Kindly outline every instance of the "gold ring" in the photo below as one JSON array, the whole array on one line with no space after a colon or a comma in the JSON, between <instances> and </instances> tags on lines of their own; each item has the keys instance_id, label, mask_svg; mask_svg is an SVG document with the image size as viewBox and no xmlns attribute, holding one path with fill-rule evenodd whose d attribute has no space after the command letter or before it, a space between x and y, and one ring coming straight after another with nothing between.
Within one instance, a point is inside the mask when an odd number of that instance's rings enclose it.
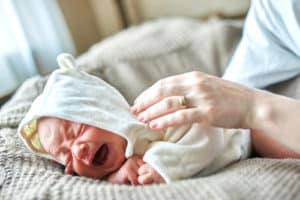
<instances>
[{"instance_id":1,"label":"gold ring","mask_svg":"<svg viewBox=\"0 0 300 200\"><path fill-rule=\"evenodd\" d=\"M187 107L186 103L186 99L185 96L179 96L178 98L179 104L181 107L182 108L186 108Z\"/></svg>"}]
</instances>

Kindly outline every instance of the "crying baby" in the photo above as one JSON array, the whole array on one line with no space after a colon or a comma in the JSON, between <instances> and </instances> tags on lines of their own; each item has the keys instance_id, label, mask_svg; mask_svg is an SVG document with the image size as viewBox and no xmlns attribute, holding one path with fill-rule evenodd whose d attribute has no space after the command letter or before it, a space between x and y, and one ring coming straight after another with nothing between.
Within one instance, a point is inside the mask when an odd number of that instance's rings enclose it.
<instances>
[{"instance_id":1,"label":"crying baby","mask_svg":"<svg viewBox=\"0 0 300 200\"><path fill-rule=\"evenodd\" d=\"M248 130L238 129L225 129L212 127L197 123L169 128L164 130L155 131L148 128L147 124L138 121L130 111L130 105L118 90L99 78L77 69L73 57L68 54L61 54L58 58L60 69L55 70L50 76L42 93L35 99L26 115L19 125L18 132L22 140L29 149L37 155L53 160L65 166L65 173L106 180L113 183L124 184L135 184L168 183L177 180L189 178L196 175L204 176L213 173L238 160L247 158L250 153L250 138Z\"/></svg>"}]
</instances>

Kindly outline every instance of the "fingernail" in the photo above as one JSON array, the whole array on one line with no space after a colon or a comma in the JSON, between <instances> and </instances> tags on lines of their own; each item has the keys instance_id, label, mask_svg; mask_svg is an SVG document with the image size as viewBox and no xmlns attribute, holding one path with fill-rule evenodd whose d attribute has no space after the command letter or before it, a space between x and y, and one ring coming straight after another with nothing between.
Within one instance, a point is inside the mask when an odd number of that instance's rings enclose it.
<instances>
[{"instance_id":1,"label":"fingernail","mask_svg":"<svg viewBox=\"0 0 300 200\"><path fill-rule=\"evenodd\" d=\"M131 109L131 112L135 114L137 112L137 108L133 106Z\"/></svg>"},{"instance_id":2,"label":"fingernail","mask_svg":"<svg viewBox=\"0 0 300 200\"><path fill-rule=\"evenodd\" d=\"M142 116L138 116L138 120L142 122L145 122L145 118Z\"/></svg>"},{"instance_id":3,"label":"fingernail","mask_svg":"<svg viewBox=\"0 0 300 200\"><path fill-rule=\"evenodd\" d=\"M151 126L149 127L153 129L158 128L158 123L154 122L151 122L149 126Z\"/></svg>"}]
</instances>

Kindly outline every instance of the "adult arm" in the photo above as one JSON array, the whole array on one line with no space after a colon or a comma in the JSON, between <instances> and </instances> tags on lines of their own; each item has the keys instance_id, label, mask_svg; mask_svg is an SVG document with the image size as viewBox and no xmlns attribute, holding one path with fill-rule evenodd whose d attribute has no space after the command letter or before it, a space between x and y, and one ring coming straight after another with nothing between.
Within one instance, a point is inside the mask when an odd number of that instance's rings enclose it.
<instances>
[{"instance_id":1,"label":"adult arm","mask_svg":"<svg viewBox=\"0 0 300 200\"><path fill-rule=\"evenodd\" d=\"M300 153L300 101L286 97L263 91L257 90L254 100L253 109L253 115L250 119L247 126L250 128L254 129L255 132L259 132L263 134L266 134L276 141L284 145L297 153Z\"/></svg>"},{"instance_id":2,"label":"adult arm","mask_svg":"<svg viewBox=\"0 0 300 200\"><path fill-rule=\"evenodd\" d=\"M300 152L300 102L296 100L264 91L248 87L213 76L208 75L200 72L192 72L166 78L159 81L138 96L132 109L133 113L137 114L139 120L148 123L151 129L163 129L168 127L196 122L207 124L212 126L228 128L245 128L254 129L265 134L270 134L270 136L280 143L285 145L296 152ZM184 95L187 107L181 107L179 99Z\"/></svg>"}]
</instances>

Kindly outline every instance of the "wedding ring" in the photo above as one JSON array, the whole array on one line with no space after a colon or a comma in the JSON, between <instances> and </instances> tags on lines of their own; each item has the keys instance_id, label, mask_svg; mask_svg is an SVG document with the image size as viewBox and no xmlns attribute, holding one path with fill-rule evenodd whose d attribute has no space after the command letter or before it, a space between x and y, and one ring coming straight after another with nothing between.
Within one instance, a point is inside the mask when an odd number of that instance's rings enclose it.
<instances>
[{"instance_id":1,"label":"wedding ring","mask_svg":"<svg viewBox=\"0 0 300 200\"><path fill-rule=\"evenodd\" d=\"M187 107L186 103L186 99L185 96L179 96L178 98L179 104L181 108L186 108Z\"/></svg>"}]
</instances>

